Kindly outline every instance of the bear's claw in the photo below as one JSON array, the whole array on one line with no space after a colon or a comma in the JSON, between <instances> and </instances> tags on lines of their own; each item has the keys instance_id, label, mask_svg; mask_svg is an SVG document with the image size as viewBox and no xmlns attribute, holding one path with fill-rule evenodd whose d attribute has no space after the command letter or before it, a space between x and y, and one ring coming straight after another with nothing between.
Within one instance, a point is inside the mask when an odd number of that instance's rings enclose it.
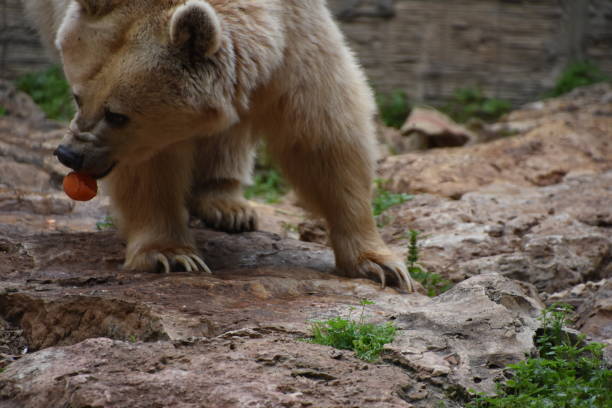
<instances>
[{"instance_id":1,"label":"bear's claw","mask_svg":"<svg viewBox=\"0 0 612 408\"><path fill-rule=\"evenodd\" d=\"M169 250L159 251L155 250L143 252L133 257L128 261L124 265L126 269L135 270L156 270L165 273L169 273L174 270L183 270L190 273L195 273L199 272L207 274L212 274L211 270L202 259L201 257L194 253L183 250Z\"/></svg>"},{"instance_id":2,"label":"bear's claw","mask_svg":"<svg viewBox=\"0 0 612 408\"><path fill-rule=\"evenodd\" d=\"M208 274L212 274L210 269L200 257L194 254L190 254L186 255L172 255L171 258L172 264L182 266L186 272L202 272ZM170 263L167 256L163 254L159 253L154 257L163 267L163 273L170 273L173 268L171 268Z\"/></svg>"},{"instance_id":3,"label":"bear's claw","mask_svg":"<svg viewBox=\"0 0 612 408\"><path fill-rule=\"evenodd\" d=\"M366 259L357 266L357 272L361 275L370 278L375 275L380 280L381 288L385 289L387 282L387 278L390 277L394 280L399 287L409 292L415 292L415 286L406 267L403 262L392 260L379 261L371 259Z\"/></svg>"}]
</instances>

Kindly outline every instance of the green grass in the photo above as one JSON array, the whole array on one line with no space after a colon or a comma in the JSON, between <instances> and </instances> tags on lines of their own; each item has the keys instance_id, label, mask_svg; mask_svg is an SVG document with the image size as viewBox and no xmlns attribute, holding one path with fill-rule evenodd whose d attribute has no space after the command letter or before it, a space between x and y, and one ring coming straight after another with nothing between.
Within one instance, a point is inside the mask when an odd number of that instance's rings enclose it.
<instances>
[{"instance_id":1,"label":"green grass","mask_svg":"<svg viewBox=\"0 0 612 408\"><path fill-rule=\"evenodd\" d=\"M601 82L611 80L598 67L591 62L587 61L582 61L569 64L559 77L553 89L545 95L549 97L557 97L569 92L578 87L590 85Z\"/></svg>"},{"instance_id":2,"label":"green grass","mask_svg":"<svg viewBox=\"0 0 612 408\"><path fill-rule=\"evenodd\" d=\"M460 88L454 91L453 98L450 98L446 104L440 107L441 111L448 115L457 122L464 123L474 118L489 122L494 121L511 110L512 106L510 102L502 99L492 98L485 96L479 89L473 88Z\"/></svg>"},{"instance_id":3,"label":"green grass","mask_svg":"<svg viewBox=\"0 0 612 408\"><path fill-rule=\"evenodd\" d=\"M288 187L281 175L274 167L265 168L257 170L253 178L254 184L245 188L245 197L249 199L256 198L262 199L267 203L272 204L280 202L283 195L287 193Z\"/></svg>"},{"instance_id":4,"label":"green grass","mask_svg":"<svg viewBox=\"0 0 612 408\"><path fill-rule=\"evenodd\" d=\"M30 95L36 104L38 104L49 118L58 120L67 121L73 117L74 113L74 107L73 100L70 88L63 75L62 71L59 67L55 66L41 72L27 74L19 78L16 83L18 89Z\"/></svg>"},{"instance_id":5,"label":"green grass","mask_svg":"<svg viewBox=\"0 0 612 408\"><path fill-rule=\"evenodd\" d=\"M385 125L399 129L405 122L411 109L407 96L404 91L395 91L387 94L377 93L376 100L378 107L381 120Z\"/></svg>"},{"instance_id":6,"label":"green grass","mask_svg":"<svg viewBox=\"0 0 612 408\"><path fill-rule=\"evenodd\" d=\"M382 324L373 324L364 322L364 314L366 305L374 303L364 298L360 303L362 307L360 316L358 320L352 320L349 314L348 319L337 317L324 321L319 321L313 322L311 326L312 334L312 338L310 342L334 347L340 349L353 350L357 357L365 361L372 362L376 361L379 357L384 345L393 341L397 329L389 322Z\"/></svg>"},{"instance_id":7,"label":"green grass","mask_svg":"<svg viewBox=\"0 0 612 408\"><path fill-rule=\"evenodd\" d=\"M289 187L279 171L277 166L273 161L268 152L264 143L260 143L257 147L253 184L245 188L244 196L248 199L260 199L269 204L274 204L280 202L282 196L288 192Z\"/></svg>"},{"instance_id":8,"label":"green grass","mask_svg":"<svg viewBox=\"0 0 612 408\"><path fill-rule=\"evenodd\" d=\"M101 221L96 222L96 229L99 231L115 228L115 226L113 220L111 216L105 216L103 220Z\"/></svg>"},{"instance_id":9,"label":"green grass","mask_svg":"<svg viewBox=\"0 0 612 408\"><path fill-rule=\"evenodd\" d=\"M411 277L422 284L426 291L429 297L434 297L452 288L453 283L450 281L437 274L426 271L425 269L418 264L419 255L418 240L419 231L414 230L410 230L408 234L409 243L408 254L406 260L406 264Z\"/></svg>"},{"instance_id":10,"label":"green grass","mask_svg":"<svg viewBox=\"0 0 612 408\"><path fill-rule=\"evenodd\" d=\"M521 362L507 366L513 377L502 384L498 384L495 396L480 395L467 405L467 408L513 408L517 407L540 408L612 408L612 371L606 368L602 351L605 345L597 343L586 343L584 335L572 336L562 329L567 325L571 306L556 304L544 310L541 317L542 327L541 332L536 339L538 358L528 358Z\"/></svg>"},{"instance_id":11,"label":"green grass","mask_svg":"<svg viewBox=\"0 0 612 408\"><path fill-rule=\"evenodd\" d=\"M7 113L6 108L2 106L0 106L0 117L2 117L6 115Z\"/></svg>"},{"instance_id":12,"label":"green grass","mask_svg":"<svg viewBox=\"0 0 612 408\"><path fill-rule=\"evenodd\" d=\"M387 181L382 179L375 179L375 192L372 204L374 217L380 215L393 206L402 204L413 198L413 196L405 193L394 193L387 190L384 187Z\"/></svg>"}]
</instances>

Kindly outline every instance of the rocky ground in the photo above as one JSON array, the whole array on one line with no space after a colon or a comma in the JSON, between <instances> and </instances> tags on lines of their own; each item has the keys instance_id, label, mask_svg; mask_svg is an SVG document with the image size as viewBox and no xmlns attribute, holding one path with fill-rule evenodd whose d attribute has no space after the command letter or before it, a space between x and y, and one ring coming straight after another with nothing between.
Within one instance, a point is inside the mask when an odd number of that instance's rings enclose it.
<instances>
[{"instance_id":1,"label":"rocky ground","mask_svg":"<svg viewBox=\"0 0 612 408\"><path fill-rule=\"evenodd\" d=\"M379 220L385 240L404 254L407 229L421 230L421 265L457 283L450 291L436 297L401 293L366 280L350 280L334 275L332 252L321 243L296 240L321 241L323 227L289 202L276 206L256 204L262 220L262 232L228 234L205 229L193 222L198 245L215 275L130 273L120 270L124 245L104 223L109 204L102 196L86 204L74 204L57 189L65 171L50 154L62 134L62 125L47 121L27 98L0 82L0 103L8 112L0 120L0 407L434 407L442 400L446 407L461 407L469 389L490 392L504 375L504 367L532 352L538 314L546 302L563 301L575 305L578 313L576 327L596 340L612 343L612 88L602 85L580 90L564 98L533 104L505 117L486 132L509 135L490 142L383 157L379 172L390 190L413 193L415 198L388 210ZM351 353L305 342L312 320L348 315L363 297L376 302L365 310L368 321L393 321L399 333L377 363L364 363ZM395 140L413 136L396 134Z\"/></svg>"}]
</instances>

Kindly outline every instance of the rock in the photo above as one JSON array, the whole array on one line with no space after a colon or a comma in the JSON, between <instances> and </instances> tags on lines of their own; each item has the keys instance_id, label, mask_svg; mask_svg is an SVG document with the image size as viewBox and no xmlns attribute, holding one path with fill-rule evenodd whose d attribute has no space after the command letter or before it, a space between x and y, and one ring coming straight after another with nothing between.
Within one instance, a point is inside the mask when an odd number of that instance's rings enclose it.
<instances>
[{"instance_id":1,"label":"rock","mask_svg":"<svg viewBox=\"0 0 612 408\"><path fill-rule=\"evenodd\" d=\"M4 369L9 364L15 361L28 351L27 343L23 335L23 330L13 326L4 320L0 318L0 370Z\"/></svg>"},{"instance_id":2,"label":"rock","mask_svg":"<svg viewBox=\"0 0 612 408\"><path fill-rule=\"evenodd\" d=\"M576 322L576 326L580 331L590 335L597 341L604 341L610 346L608 351L612 351L612 279L599 282L599 288L589 295L585 296L586 300L578 307L576 313L578 317Z\"/></svg>"},{"instance_id":3,"label":"rock","mask_svg":"<svg viewBox=\"0 0 612 408\"><path fill-rule=\"evenodd\" d=\"M563 98L542 102L537 110L530 108L510 114L504 123L511 130L524 130L521 134L492 142L461 148L436 149L422 153L412 153L387 157L380 162L379 176L390 181L386 185L395 192L428 193L457 199L469 192L496 182L505 182L520 186L545 186L560 183L566 174L597 173L612 169L612 147L610 130L612 126L612 103L605 96L612 91L612 86L606 84Z\"/></svg>"},{"instance_id":4,"label":"rock","mask_svg":"<svg viewBox=\"0 0 612 408\"><path fill-rule=\"evenodd\" d=\"M384 239L406 252L406 231L411 228L421 231L421 261L429 270L457 282L480 273L499 272L506 276L533 284L542 292L552 293L583 283L612 277L612 207L612 98L612 85L601 84L576 91L568 96L538 103L509 114L502 119L496 131L523 132L514 136L488 143L459 148L433 149L421 154L413 153L387 157L381 161L381 177L387 180L386 187L396 192L418 194L413 199L384 213L390 221L383 229Z\"/></svg>"},{"instance_id":5,"label":"rock","mask_svg":"<svg viewBox=\"0 0 612 408\"><path fill-rule=\"evenodd\" d=\"M59 189L63 175L67 170L53 157L52 153L61 140L64 134L64 125L45 119L39 109L26 94L17 91L8 82L0 80L0 106L6 106L9 114L5 116L0 116L0 188L41 192L48 192Z\"/></svg>"},{"instance_id":6,"label":"rock","mask_svg":"<svg viewBox=\"0 0 612 408\"><path fill-rule=\"evenodd\" d=\"M212 405L221 407L264 406L348 406L389 407L428 407L445 400L449 408L461 406L447 397L450 389L462 394L467 387L489 392L505 363L516 361L533 349L532 337L537 326L538 301L529 298L517 284L498 275L478 276L463 282L439 298L399 294L393 289L381 290L371 281L345 279L324 273L332 268L329 249L316 256L319 246L281 239L266 233L235 235L198 230L198 242L215 274L211 276L176 273L169 275L117 272L121 247L108 232L71 236L58 234L22 238L26 254L34 262L24 270L0 269L1 286L11 285L16 291L0 292L0 315L22 329L32 351L0 372L0 405L7 402L32 408L64 405L130 407ZM330 348L301 341L309 334L309 320L348 315L363 297L377 302L366 309L366 319L376 322L392 319L399 330L395 341L384 351L383 360L394 364L367 364L355 358L352 352L332 353ZM58 242L62 242L64 251L57 254ZM310 255L322 260L318 267Z\"/></svg>"},{"instance_id":7,"label":"rock","mask_svg":"<svg viewBox=\"0 0 612 408\"><path fill-rule=\"evenodd\" d=\"M596 282L590 281L576 285L567 289L552 294L542 293L542 300L546 302L546 304L562 303L569 304L575 308L580 308L585 302L593 297L597 291L607 284L608 280L607 279L603 279Z\"/></svg>"},{"instance_id":8,"label":"rock","mask_svg":"<svg viewBox=\"0 0 612 408\"><path fill-rule=\"evenodd\" d=\"M35 103L30 96L17 90L15 86L11 82L1 79L0 80L0 107L4 108L6 115L33 122L42 122L45 118L45 114Z\"/></svg>"},{"instance_id":9,"label":"rock","mask_svg":"<svg viewBox=\"0 0 612 408\"><path fill-rule=\"evenodd\" d=\"M391 155L401 154L416 150L415 146L412 140L403 136L401 131L397 128L386 126L378 119L376 126L377 139L379 143L379 147L380 157L385 157Z\"/></svg>"},{"instance_id":10,"label":"rock","mask_svg":"<svg viewBox=\"0 0 612 408\"><path fill-rule=\"evenodd\" d=\"M478 142L478 135L463 126L458 124L445 114L434 109L416 107L412 111L410 115L400 130L403 136L410 140L413 148L410 150L422 150L439 147L454 147L474 144Z\"/></svg>"},{"instance_id":11,"label":"rock","mask_svg":"<svg viewBox=\"0 0 612 408\"><path fill-rule=\"evenodd\" d=\"M377 123L377 136L380 143L380 156L384 157L440 147L455 147L475 144L498 139L504 131L496 131L479 124L477 132L455 122L445 114L432 108L415 107L400 130Z\"/></svg>"},{"instance_id":12,"label":"rock","mask_svg":"<svg viewBox=\"0 0 612 408\"><path fill-rule=\"evenodd\" d=\"M65 348L52 348L33 354L10 366L3 376L4 385L0 390L0 400L34 408L65 405L146 408L154 406L193 407L197 406L224 407L337 407L354 407L398 408L407 406L393 390L392 385L412 383L410 377L398 367L384 365L374 366L365 371L357 369L361 364L353 358L346 360L332 360L323 353L326 347L300 342L280 332L261 339L240 339L231 341L218 338L201 340L189 345L178 345L168 342L130 344L126 342L102 338L93 339ZM260 356L272 354L276 358L272 362Z\"/></svg>"},{"instance_id":13,"label":"rock","mask_svg":"<svg viewBox=\"0 0 612 408\"><path fill-rule=\"evenodd\" d=\"M292 193L289 193L281 202L273 205L267 204L253 200L249 201L255 209L258 215L258 230L275 233L284 238L289 238L298 239L299 235L299 224L303 221L306 216L305 210L304 210L293 203Z\"/></svg>"},{"instance_id":14,"label":"rock","mask_svg":"<svg viewBox=\"0 0 612 408\"><path fill-rule=\"evenodd\" d=\"M473 389L484 392L493 392L496 381L503 378L503 369L509 364L522 360L526 354L534 350L533 337L538 326L537 318L541 309L541 302L529 297L519 285L496 274L473 277L460 283L447 292L435 298L429 303L420 305L409 311L399 313L394 323L403 331L394 342L386 346L384 359L411 370L418 379L427 383L427 388L421 387L408 396L413 403L425 397L427 391L435 394L456 387L463 390Z\"/></svg>"},{"instance_id":15,"label":"rock","mask_svg":"<svg viewBox=\"0 0 612 408\"><path fill-rule=\"evenodd\" d=\"M569 93L560 97L529 103L522 108L509 113L493 124L486 127L489 132L512 134L526 133L547 123L558 121L573 121L575 112L588 112L594 116L607 116L612 102L612 87L609 83L603 82L590 86L577 88Z\"/></svg>"},{"instance_id":16,"label":"rock","mask_svg":"<svg viewBox=\"0 0 612 408\"><path fill-rule=\"evenodd\" d=\"M0 211L17 211L35 214L49 215L56 214L68 214L73 210L75 203L62 193L54 193L48 194L31 192L29 193L23 193L13 190L0 189Z\"/></svg>"},{"instance_id":17,"label":"rock","mask_svg":"<svg viewBox=\"0 0 612 408\"><path fill-rule=\"evenodd\" d=\"M610 230L612 215L612 171L604 173L565 177L561 183L545 187L521 187L509 184L494 184L466 194L456 200L425 194L421 194L400 206L393 207L386 212L392 221L383 228L383 236L400 250L407 251L406 230L415 229L421 232L420 249L420 261L428 270L456 281L482 273L498 272L508 277L534 284L538 290L552 293L584 282L612 277L612 236Z\"/></svg>"},{"instance_id":18,"label":"rock","mask_svg":"<svg viewBox=\"0 0 612 408\"><path fill-rule=\"evenodd\" d=\"M0 375L0 405L8 403L35 408L61 405L130 407L187 406L191 403L235 407L251 404L262 406L309 406L428 407L445 400L448 407L459 407L461 403L448 399L449 389L461 396L467 386L480 390L490 390L490 375L497 376L500 368L480 369L468 363L473 356L479 356L477 349L464 351L468 340L457 341L457 333L473 331L490 320L489 312L495 314L500 329L490 332L490 340L510 350L503 361L513 361L515 348L528 353L532 346L527 340L538 301L528 298L518 285L498 276L479 276L465 282L447 294L433 300L417 294L406 295L389 288L382 290L374 282L333 276L333 255L328 247L286 239L271 233L228 234L195 228L198 245L215 274L211 276L177 273L165 275L121 271L124 246L114 231L77 233L60 229L39 229L37 234L0 224L0 317L10 323L10 330L18 330L30 353L4 358L10 363ZM366 319L375 322L394 320L399 328L397 339L385 353L384 360L393 364L365 364L348 351L339 351L301 341L309 335L309 321L349 315L364 297L376 302L366 310ZM425 338L432 343L424 349L414 348ZM524 323L507 332L513 319ZM469 320L465 314L477 310L481 314ZM433 324L419 325L422 319L432 319ZM493 347L484 354L498 356ZM402 365L394 362L402 356Z\"/></svg>"},{"instance_id":19,"label":"rock","mask_svg":"<svg viewBox=\"0 0 612 408\"><path fill-rule=\"evenodd\" d=\"M0 187L4 187L34 191L50 191L59 189L63 177L66 173L65 169L55 158L52 153L63 138L64 130L50 130L27 124L21 120L10 117L0 117L0 158L3 164L3 171L0 175ZM39 178L36 182L32 184L33 178ZM10 170L12 165L15 170Z\"/></svg>"}]
</instances>

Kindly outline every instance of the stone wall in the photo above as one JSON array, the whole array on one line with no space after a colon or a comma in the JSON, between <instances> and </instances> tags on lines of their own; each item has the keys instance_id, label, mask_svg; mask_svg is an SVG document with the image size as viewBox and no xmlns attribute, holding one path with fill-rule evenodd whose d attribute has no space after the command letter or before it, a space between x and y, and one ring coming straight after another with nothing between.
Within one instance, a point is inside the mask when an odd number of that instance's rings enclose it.
<instances>
[{"instance_id":1,"label":"stone wall","mask_svg":"<svg viewBox=\"0 0 612 408\"><path fill-rule=\"evenodd\" d=\"M24 73L41 69L49 65L47 57L41 46L35 30L31 29L25 19L20 0L0 0L0 78L7 79L12 79Z\"/></svg>"},{"instance_id":2,"label":"stone wall","mask_svg":"<svg viewBox=\"0 0 612 408\"><path fill-rule=\"evenodd\" d=\"M344 19L342 27L366 69L376 89L386 92L401 89L417 101L438 102L452 94L456 88L478 86L490 95L518 102L532 101L553 85L556 79L571 58L586 58L592 60L607 73L612 74L612 0L422 0L329 0L335 14ZM392 6L391 13L384 5Z\"/></svg>"},{"instance_id":3,"label":"stone wall","mask_svg":"<svg viewBox=\"0 0 612 408\"><path fill-rule=\"evenodd\" d=\"M442 101L460 87L479 87L489 95L507 99L519 103L535 99L552 86L556 78L571 58L588 58L612 76L612 0L329 0L330 6L341 21L342 28L367 71L373 85L380 92L403 90L414 100L434 103ZM27 28L19 0L0 0L0 78L14 78L24 72L40 69L48 64L45 54L41 49L33 30Z\"/></svg>"}]
</instances>

